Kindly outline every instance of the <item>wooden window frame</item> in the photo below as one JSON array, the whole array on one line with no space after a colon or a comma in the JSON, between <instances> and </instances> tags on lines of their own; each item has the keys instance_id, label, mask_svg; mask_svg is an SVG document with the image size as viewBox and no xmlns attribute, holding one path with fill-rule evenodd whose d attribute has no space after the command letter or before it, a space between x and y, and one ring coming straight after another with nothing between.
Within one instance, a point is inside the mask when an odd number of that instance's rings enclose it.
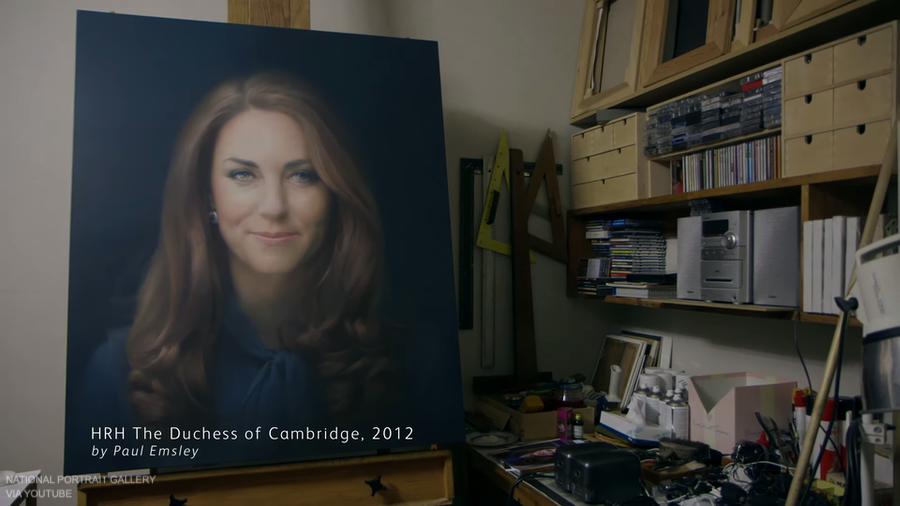
<instances>
[{"instance_id":1,"label":"wooden window frame","mask_svg":"<svg viewBox=\"0 0 900 506\"><path fill-rule=\"evenodd\" d=\"M646 87L684 72L730 52L734 25L735 0L710 0L707 23L706 43L702 46L666 62L661 62L666 38L665 30L669 7L669 0L653 0L647 3L643 32L642 53L640 74L642 87Z\"/></svg>"},{"instance_id":2,"label":"wooden window frame","mask_svg":"<svg viewBox=\"0 0 900 506\"><path fill-rule=\"evenodd\" d=\"M642 34L646 0L636 0L635 19L630 47L629 65L626 69L625 81L603 92L598 92L602 78L602 61L605 48L610 0L585 0L585 7L572 108L572 118L601 109L607 104L627 96L637 91ZM591 86L592 73L599 64L600 74L593 73L596 84Z\"/></svg>"}]
</instances>

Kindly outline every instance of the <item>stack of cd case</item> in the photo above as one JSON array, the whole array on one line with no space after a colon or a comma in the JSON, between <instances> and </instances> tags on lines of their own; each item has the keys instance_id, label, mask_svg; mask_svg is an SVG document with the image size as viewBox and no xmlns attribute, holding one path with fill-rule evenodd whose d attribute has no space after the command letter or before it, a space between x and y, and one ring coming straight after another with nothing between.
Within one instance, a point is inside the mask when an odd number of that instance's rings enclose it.
<instances>
[{"instance_id":1,"label":"stack of cd case","mask_svg":"<svg viewBox=\"0 0 900 506\"><path fill-rule=\"evenodd\" d=\"M780 66L747 76L741 79L742 94L743 98L740 125L741 134L749 134L781 125L781 96L782 71Z\"/></svg>"},{"instance_id":2,"label":"stack of cd case","mask_svg":"<svg viewBox=\"0 0 900 506\"><path fill-rule=\"evenodd\" d=\"M741 98L739 94L727 92L722 92L711 95L704 95L701 100L702 108L702 143L714 142L736 136L740 134L740 124Z\"/></svg>"},{"instance_id":3,"label":"stack of cd case","mask_svg":"<svg viewBox=\"0 0 900 506\"><path fill-rule=\"evenodd\" d=\"M746 76L731 86L732 91L727 90L683 98L648 110L644 136L644 152L647 157L685 150L708 143L720 141L780 126L782 121L781 99L782 95L782 70L780 66ZM736 91L738 84L741 91Z\"/></svg>"},{"instance_id":4,"label":"stack of cd case","mask_svg":"<svg viewBox=\"0 0 900 506\"><path fill-rule=\"evenodd\" d=\"M673 104L669 103L648 111L647 120L645 125L644 140L644 153L649 156L666 154L672 152L672 118Z\"/></svg>"}]
</instances>

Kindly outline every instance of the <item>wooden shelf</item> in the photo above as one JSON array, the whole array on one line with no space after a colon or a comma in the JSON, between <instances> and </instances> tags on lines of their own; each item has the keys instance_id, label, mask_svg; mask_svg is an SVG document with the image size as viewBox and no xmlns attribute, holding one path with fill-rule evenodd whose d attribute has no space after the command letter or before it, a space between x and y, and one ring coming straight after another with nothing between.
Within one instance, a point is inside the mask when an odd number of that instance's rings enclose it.
<instances>
[{"instance_id":1,"label":"wooden shelf","mask_svg":"<svg viewBox=\"0 0 900 506\"><path fill-rule=\"evenodd\" d=\"M817 314L801 312L800 315L800 321L804 322L825 324L832 326L836 325L838 321L838 315L821 314ZM851 317L849 321L849 326L862 327L862 323L855 317Z\"/></svg>"},{"instance_id":2,"label":"wooden shelf","mask_svg":"<svg viewBox=\"0 0 900 506\"><path fill-rule=\"evenodd\" d=\"M698 83L716 82L787 57L799 54L842 37L848 36L895 18L900 10L900 3L895 0L856 0L817 16L815 23L800 23L762 41L738 48L734 48L725 55L696 66L604 105L604 109L646 108L696 90ZM597 124L596 111L587 111L571 119L570 124L584 128Z\"/></svg>"},{"instance_id":3,"label":"wooden shelf","mask_svg":"<svg viewBox=\"0 0 900 506\"><path fill-rule=\"evenodd\" d=\"M877 177L880 166L861 167L772 180L671 195L629 201L569 211L570 215L584 219L600 215L626 211L636 211L640 212L669 210L689 207L689 201L698 199L721 197L762 198L786 193L804 185L853 180Z\"/></svg>"},{"instance_id":4,"label":"wooden shelf","mask_svg":"<svg viewBox=\"0 0 900 506\"><path fill-rule=\"evenodd\" d=\"M701 301L678 299L650 299L610 296L597 296L578 294L579 298L598 300L609 303L641 307L677 309L683 310L747 316L790 320L795 318L799 308L742 304L714 303Z\"/></svg>"},{"instance_id":5,"label":"wooden shelf","mask_svg":"<svg viewBox=\"0 0 900 506\"><path fill-rule=\"evenodd\" d=\"M826 314L816 314L800 312L799 308L742 304L714 303L701 301L677 299L648 299L612 296L597 296L578 294L577 298L596 300L607 303L639 307L672 309L752 317L785 320L793 320L798 318L802 322L823 324L833 326L837 324L838 316ZM862 327L861 321L854 317L849 320L849 326Z\"/></svg>"},{"instance_id":6,"label":"wooden shelf","mask_svg":"<svg viewBox=\"0 0 900 506\"><path fill-rule=\"evenodd\" d=\"M679 159L686 155L720 147L777 135L781 133L781 127L777 128L771 128L756 132L709 143L693 146L686 150L681 150L664 154L645 157L647 160L656 161L670 161Z\"/></svg>"}]
</instances>

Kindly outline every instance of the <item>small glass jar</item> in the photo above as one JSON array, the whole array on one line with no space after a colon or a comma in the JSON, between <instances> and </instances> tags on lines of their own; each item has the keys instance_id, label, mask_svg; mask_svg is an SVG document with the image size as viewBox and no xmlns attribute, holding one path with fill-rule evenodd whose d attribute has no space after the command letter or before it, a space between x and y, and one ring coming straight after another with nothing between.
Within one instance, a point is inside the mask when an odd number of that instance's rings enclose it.
<instances>
[{"instance_id":1,"label":"small glass jar","mask_svg":"<svg viewBox=\"0 0 900 506\"><path fill-rule=\"evenodd\" d=\"M555 408L565 407L578 408L584 407L584 403L582 393L582 383L574 383L562 385L555 389L553 395L553 403Z\"/></svg>"}]
</instances>

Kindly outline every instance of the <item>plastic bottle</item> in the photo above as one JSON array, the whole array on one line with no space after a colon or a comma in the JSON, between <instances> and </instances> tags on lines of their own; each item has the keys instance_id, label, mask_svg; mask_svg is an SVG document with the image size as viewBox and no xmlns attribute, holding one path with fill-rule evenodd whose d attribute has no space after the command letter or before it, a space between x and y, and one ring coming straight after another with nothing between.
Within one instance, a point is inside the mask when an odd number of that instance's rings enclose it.
<instances>
[{"instance_id":1,"label":"plastic bottle","mask_svg":"<svg viewBox=\"0 0 900 506\"><path fill-rule=\"evenodd\" d=\"M658 425L660 420L660 408L662 404L662 400L663 394L658 386L654 386L651 391L647 396L645 420L648 424L654 425Z\"/></svg>"},{"instance_id":2,"label":"plastic bottle","mask_svg":"<svg viewBox=\"0 0 900 506\"><path fill-rule=\"evenodd\" d=\"M668 407L669 402L674 398L674 390L669 389L661 400L659 415L659 426L663 429L671 429L672 424L671 413Z\"/></svg>"},{"instance_id":3,"label":"plastic bottle","mask_svg":"<svg viewBox=\"0 0 900 506\"><path fill-rule=\"evenodd\" d=\"M584 440L583 423L584 425L582 414L576 412L573 427L573 436L575 440Z\"/></svg>"},{"instance_id":4,"label":"plastic bottle","mask_svg":"<svg viewBox=\"0 0 900 506\"><path fill-rule=\"evenodd\" d=\"M674 395L673 399L667 404L668 415L671 420L671 424L673 432L672 436L678 438L689 439L690 435L690 410L688 404L684 402L680 395Z\"/></svg>"}]
</instances>

